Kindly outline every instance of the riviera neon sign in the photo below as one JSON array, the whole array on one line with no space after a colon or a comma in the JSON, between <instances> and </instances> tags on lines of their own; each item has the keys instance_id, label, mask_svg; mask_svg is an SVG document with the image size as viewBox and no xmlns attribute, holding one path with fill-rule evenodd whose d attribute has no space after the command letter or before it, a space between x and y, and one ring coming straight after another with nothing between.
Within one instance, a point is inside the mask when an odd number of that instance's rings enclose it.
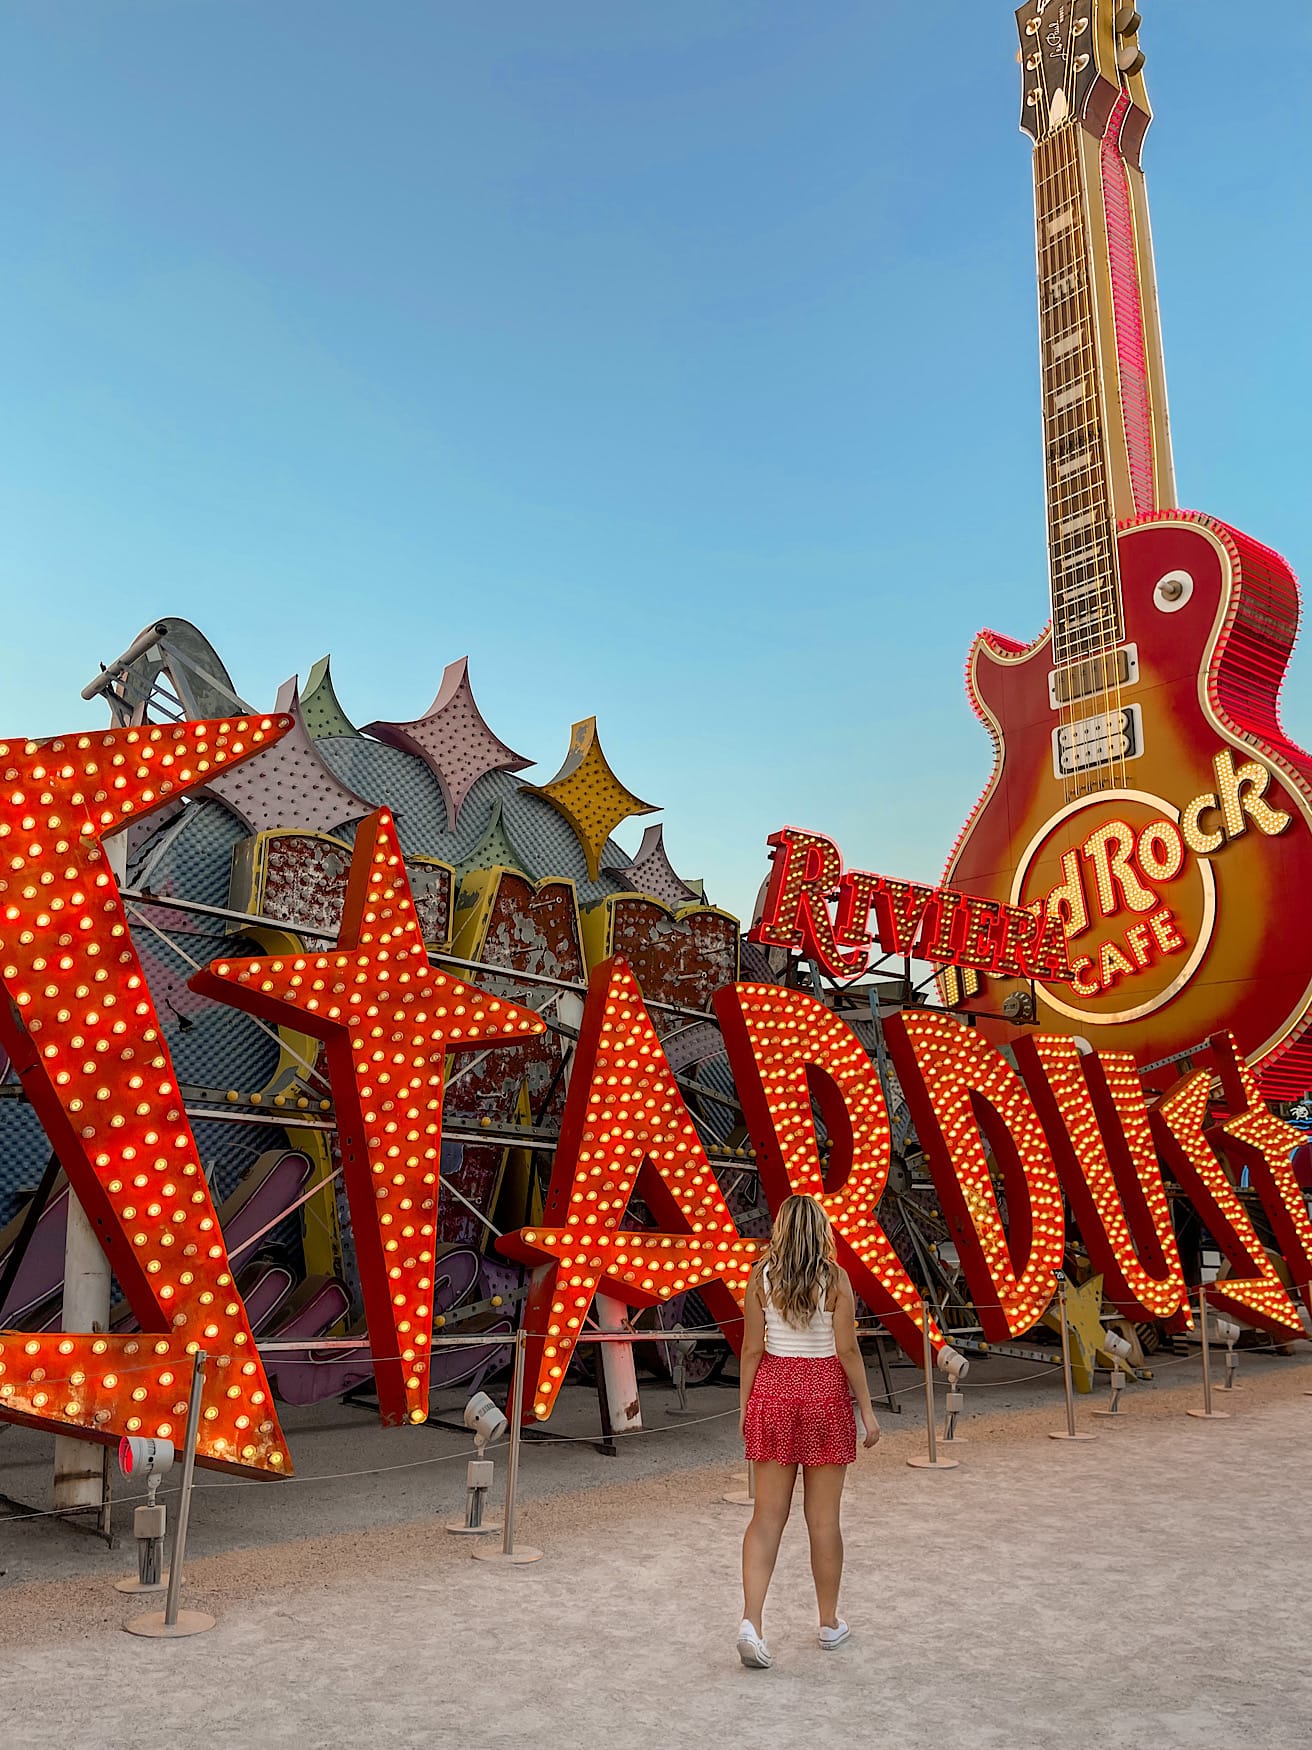
<instances>
[{"instance_id":1,"label":"riviera neon sign","mask_svg":"<svg viewBox=\"0 0 1312 1750\"><path fill-rule=\"evenodd\" d=\"M1056 913L1037 904L1026 906L1005 904L950 888L929 886L845 867L836 842L820 833L786 827L770 837L772 865L761 914L749 933L750 941L802 953L836 977L860 974L867 966L874 940L885 955L916 956L937 964L1047 982L1069 982L1073 975L1067 957L1065 932Z\"/></svg>"}]
</instances>

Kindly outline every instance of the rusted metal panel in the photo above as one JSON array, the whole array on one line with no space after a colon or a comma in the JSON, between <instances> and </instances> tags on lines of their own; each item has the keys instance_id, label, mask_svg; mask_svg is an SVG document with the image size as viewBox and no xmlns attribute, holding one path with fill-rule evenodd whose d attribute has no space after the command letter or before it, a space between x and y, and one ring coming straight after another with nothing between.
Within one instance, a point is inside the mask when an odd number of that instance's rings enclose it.
<instances>
[{"instance_id":1,"label":"rusted metal panel","mask_svg":"<svg viewBox=\"0 0 1312 1750\"><path fill-rule=\"evenodd\" d=\"M235 909L254 912L279 921L321 929L335 936L340 924L350 867L351 845L332 835L314 832L269 831L242 842L234 850L229 902ZM431 857L409 856L404 859L425 942L434 947L449 947L452 930L454 875L450 865Z\"/></svg>"},{"instance_id":2,"label":"rusted metal panel","mask_svg":"<svg viewBox=\"0 0 1312 1750\"><path fill-rule=\"evenodd\" d=\"M584 932L591 964L616 953L625 957L648 1002L662 1002L697 1009L708 1008L713 991L736 980L738 966L739 922L729 914L710 906L689 906L675 911L650 895L629 893L610 895L584 915ZM656 1012L652 1017L662 1035L685 1024L677 1018Z\"/></svg>"}]
</instances>

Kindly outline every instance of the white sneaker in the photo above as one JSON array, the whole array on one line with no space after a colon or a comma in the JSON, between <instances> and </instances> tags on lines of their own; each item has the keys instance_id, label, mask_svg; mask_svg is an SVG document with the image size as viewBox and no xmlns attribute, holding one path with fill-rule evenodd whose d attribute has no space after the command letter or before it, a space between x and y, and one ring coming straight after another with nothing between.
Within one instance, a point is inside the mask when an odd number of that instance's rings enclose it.
<instances>
[{"instance_id":1,"label":"white sneaker","mask_svg":"<svg viewBox=\"0 0 1312 1750\"><path fill-rule=\"evenodd\" d=\"M850 1632L849 1626L841 1618L835 1627L822 1626L818 1629L817 1640L819 1647L823 1650L833 1650L840 1646L849 1636Z\"/></svg>"},{"instance_id":2,"label":"white sneaker","mask_svg":"<svg viewBox=\"0 0 1312 1750\"><path fill-rule=\"evenodd\" d=\"M752 1624L745 1619L741 1623L737 1641L737 1648L742 1664L748 1668L768 1668L772 1666L773 1660L762 1637L758 1635Z\"/></svg>"}]
</instances>

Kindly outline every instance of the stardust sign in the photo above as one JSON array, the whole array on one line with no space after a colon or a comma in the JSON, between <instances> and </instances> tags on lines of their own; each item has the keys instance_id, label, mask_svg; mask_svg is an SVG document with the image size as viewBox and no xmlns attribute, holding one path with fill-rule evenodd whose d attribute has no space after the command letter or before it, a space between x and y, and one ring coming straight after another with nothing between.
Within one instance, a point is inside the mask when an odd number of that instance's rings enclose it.
<instances>
[{"instance_id":1,"label":"stardust sign","mask_svg":"<svg viewBox=\"0 0 1312 1750\"><path fill-rule=\"evenodd\" d=\"M0 744L0 1036L129 1300L136 1328L94 1333L0 1331L0 1417L109 1442L126 1434L177 1437L194 1353L206 1350L200 1462L272 1476L290 1473L289 1454L102 838L282 738L293 720L274 714ZM1270 1115L1228 1035L1212 1041L1229 1116L1208 1124L1210 1074L1199 1070L1150 1107L1130 1057L1116 1051L1081 1057L1071 1040L1035 1036L1016 1052L1020 1073L992 1045L944 1016L912 1012L887 1023L889 1044L988 1339L1025 1332L1046 1310L1065 1242L1067 1205L1111 1297L1125 1316L1188 1324L1187 1289L1169 1215L1164 1171L1186 1192L1230 1263L1212 1298L1235 1317L1284 1337L1301 1334L1299 1315L1225 1170L1246 1168L1304 1300L1312 1293L1312 1228L1288 1161L1299 1134ZM324 1039L382 1413L386 1422L421 1421L426 1414L445 1060L540 1033L541 1017L430 966L394 824L384 808L360 826L336 948L216 961L192 981L206 994ZM629 966L616 955L594 967L542 1224L504 1237L501 1250L533 1267L526 1317L531 1414L549 1417L597 1291L641 1307L696 1288L736 1345L747 1278L761 1243L739 1233ZM807 995L772 985L740 982L719 990L714 1002L771 1209L794 1190L823 1200L857 1291L911 1356L922 1346L922 1300L878 1219L892 1148L884 1091L863 1047L841 1018ZM1046 934L1003 917L963 926L962 953L986 939L1042 957ZM925 899L888 898L897 927L937 931L952 902L939 889ZM660 1225L655 1231L625 1225L636 1192ZM800 880L818 930L820 887L807 859ZM823 1161L812 1103L821 1111L830 1154Z\"/></svg>"}]
</instances>

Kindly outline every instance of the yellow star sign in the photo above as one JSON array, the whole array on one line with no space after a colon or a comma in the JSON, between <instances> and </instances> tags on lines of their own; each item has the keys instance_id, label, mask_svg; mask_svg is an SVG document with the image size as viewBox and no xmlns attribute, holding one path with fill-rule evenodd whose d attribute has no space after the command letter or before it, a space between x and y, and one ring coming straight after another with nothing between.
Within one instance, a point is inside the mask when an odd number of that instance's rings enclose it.
<instances>
[{"instance_id":1,"label":"yellow star sign","mask_svg":"<svg viewBox=\"0 0 1312 1750\"><path fill-rule=\"evenodd\" d=\"M583 846L590 880L598 880L601 854L612 831L626 818L654 812L657 806L642 801L616 778L606 759L598 740L595 715L573 724L568 757L554 778L542 786L523 784L521 789L542 797L568 821Z\"/></svg>"},{"instance_id":2,"label":"yellow star sign","mask_svg":"<svg viewBox=\"0 0 1312 1750\"><path fill-rule=\"evenodd\" d=\"M1066 1294L1067 1320L1070 1342L1072 1380L1077 1391L1087 1394L1093 1390L1095 1370L1104 1335L1101 1313L1103 1294L1103 1277L1098 1274L1079 1287L1068 1281ZM1040 1322L1060 1334L1059 1301L1055 1298ZM1107 1354L1106 1360L1109 1365L1112 1358Z\"/></svg>"}]
</instances>

